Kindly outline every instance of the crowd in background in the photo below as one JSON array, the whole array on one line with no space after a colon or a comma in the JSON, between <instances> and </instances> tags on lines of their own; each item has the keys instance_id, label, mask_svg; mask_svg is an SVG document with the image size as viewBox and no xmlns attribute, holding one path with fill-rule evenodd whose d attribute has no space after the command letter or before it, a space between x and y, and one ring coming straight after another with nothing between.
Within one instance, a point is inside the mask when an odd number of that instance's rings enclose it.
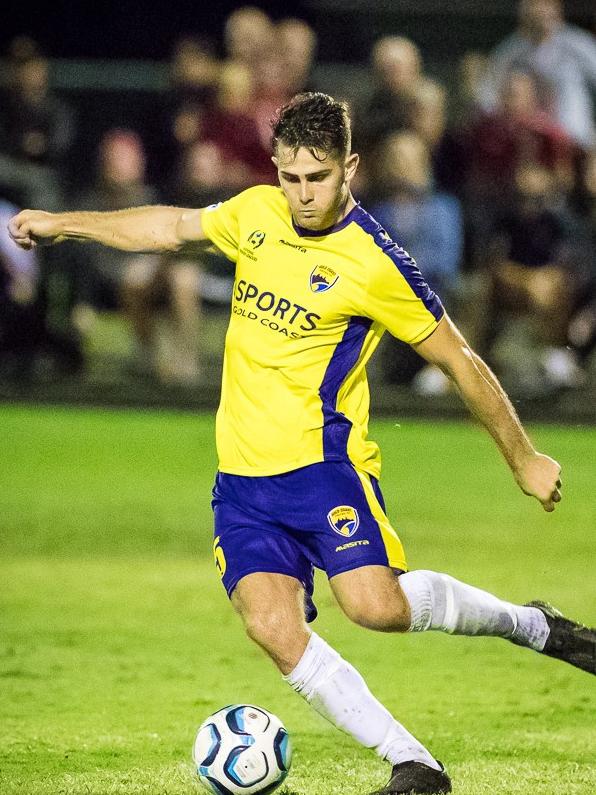
<instances>
[{"instance_id":1,"label":"crowd in background","mask_svg":"<svg viewBox=\"0 0 596 795\"><path fill-rule=\"evenodd\" d=\"M520 0L516 30L491 53L465 52L450 80L426 74L423 52L408 38L391 34L376 41L369 56L366 90L345 94L354 122L353 147L362 157L352 192L413 257L477 351L498 371L514 373L516 388L528 395L583 386L590 377L596 338L596 37L564 21L560 0ZM0 225L18 208L112 210L159 202L197 208L222 200L255 183L277 184L271 159L270 124L276 110L300 90L328 90L316 81L317 35L305 21L295 18L271 19L262 10L247 6L234 11L226 20L222 46L194 35L179 39L169 61L169 88L154 107L162 122L164 170L152 168L143 128L108 128L82 165L85 179L73 180L72 153L77 134L77 109L51 88L48 57L27 37L16 38L5 55L11 79L0 101ZM129 323L132 372L169 384L201 384L200 342L204 305L225 305L231 293L232 266L214 254L195 258L122 253L91 245L69 245L23 253L0 235L0 373L12 379L36 378L40 357L52 357L55 373L85 373L85 337L97 312L120 311ZM440 393L449 388L442 374L422 362L408 347L389 340L381 351L381 378L390 382L408 384L419 393ZM534 356L511 357L507 343L532 349ZM153 185L150 175L158 170L170 176Z\"/></svg>"}]
</instances>

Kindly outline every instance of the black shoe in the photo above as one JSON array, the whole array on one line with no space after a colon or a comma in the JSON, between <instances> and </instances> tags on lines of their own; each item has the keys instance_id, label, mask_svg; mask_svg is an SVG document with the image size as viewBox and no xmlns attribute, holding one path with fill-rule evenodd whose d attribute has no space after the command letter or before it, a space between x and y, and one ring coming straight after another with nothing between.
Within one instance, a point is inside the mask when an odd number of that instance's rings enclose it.
<instances>
[{"instance_id":1,"label":"black shoe","mask_svg":"<svg viewBox=\"0 0 596 795\"><path fill-rule=\"evenodd\" d=\"M564 661L592 674L596 674L596 631L566 618L557 610L549 604L541 601L531 601L524 606L537 608L544 614L550 630L549 636L541 653Z\"/></svg>"},{"instance_id":2,"label":"black shoe","mask_svg":"<svg viewBox=\"0 0 596 795\"><path fill-rule=\"evenodd\" d=\"M441 770L437 770L417 761L407 761L393 767L391 778L385 787L370 795L409 795L421 793L428 794L450 793L452 788L450 779L441 763Z\"/></svg>"}]
</instances>

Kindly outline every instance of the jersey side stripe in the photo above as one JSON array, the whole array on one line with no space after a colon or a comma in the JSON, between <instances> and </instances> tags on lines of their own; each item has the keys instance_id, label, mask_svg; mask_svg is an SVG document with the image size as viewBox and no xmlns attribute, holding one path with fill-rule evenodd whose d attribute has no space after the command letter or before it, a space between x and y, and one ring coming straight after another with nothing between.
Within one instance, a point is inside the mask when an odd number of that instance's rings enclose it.
<instances>
[{"instance_id":1,"label":"jersey side stripe","mask_svg":"<svg viewBox=\"0 0 596 795\"><path fill-rule=\"evenodd\" d=\"M423 303L436 320L440 320L444 313L444 309L438 296L429 288L414 259L402 248L394 242L375 219L361 207L356 207L359 211L354 217L354 221L368 234L372 237L374 242L393 263L398 269L414 293Z\"/></svg>"},{"instance_id":2,"label":"jersey side stripe","mask_svg":"<svg viewBox=\"0 0 596 795\"><path fill-rule=\"evenodd\" d=\"M373 321L369 318L354 316L350 321L327 366L324 377L319 390L322 406L324 424L323 429L323 446L324 460L346 460L348 439L352 425L351 421L343 414L337 411L337 401L339 390L349 373L358 361L367 335L371 327Z\"/></svg>"}]
</instances>

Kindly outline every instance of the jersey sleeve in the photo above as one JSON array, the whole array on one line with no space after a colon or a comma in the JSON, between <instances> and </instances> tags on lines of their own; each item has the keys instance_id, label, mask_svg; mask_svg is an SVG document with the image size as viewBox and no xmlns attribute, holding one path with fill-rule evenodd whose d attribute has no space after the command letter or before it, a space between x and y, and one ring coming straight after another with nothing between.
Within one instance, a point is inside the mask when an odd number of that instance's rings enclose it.
<instances>
[{"instance_id":1,"label":"jersey sleeve","mask_svg":"<svg viewBox=\"0 0 596 795\"><path fill-rule=\"evenodd\" d=\"M390 243L371 264L366 301L366 315L381 324L395 337L409 344L420 342L430 335L444 315L443 306L438 296L430 289L413 258L403 249L394 243Z\"/></svg>"},{"instance_id":2,"label":"jersey sleeve","mask_svg":"<svg viewBox=\"0 0 596 795\"><path fill-rule=\"evenodd\" d=\"M202 229L207 238L227 257L231 260L236 261L238 256L239 240L239 215L244 203L245 197L243 192L227 200L204 208L201 217Z\"/></svg>"}]
</instances>

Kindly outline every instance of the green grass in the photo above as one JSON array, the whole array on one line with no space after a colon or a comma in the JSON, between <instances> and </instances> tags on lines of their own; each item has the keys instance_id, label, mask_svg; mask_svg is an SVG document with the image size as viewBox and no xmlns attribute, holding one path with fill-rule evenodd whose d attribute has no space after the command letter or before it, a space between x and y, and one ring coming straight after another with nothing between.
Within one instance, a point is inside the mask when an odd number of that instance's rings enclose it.
<instances>
[{"instance_id":1,"label":"green grass","mask_svg":"<svg viewBox=\"0 0 596 795\"><path fill-rule=\"evenodd\" d=\"M1 795L54 795L61 793L180 795L198 791L189 758L196 727L212 711L229 702L255 702L277 713L287 725L295 746L294 765L281 795L362 795L387 778L387 767L323 721L283 683L271 664L246 640L211 564L210 489L216 465L212 417L181 414L1 407L0 416L0 788ZM592 795L596 790L595 688L589 675L498 640L452 638L435 633L407 637L372 634L349 624L334 605L323 576L317 579L318 632L361 670L374 693L449 767L457 794ZM488 438L472 425L407 422L374 421L371 431L384 450L383 487L390 515L403 536L412 566L440 569L516 601L542 596L589 623L596 623L593 570L596 505L594 500L596 429L531 428L533 438L564 466L564 501L552 516L519 492Z\"/></svg>"}]
</instances>

